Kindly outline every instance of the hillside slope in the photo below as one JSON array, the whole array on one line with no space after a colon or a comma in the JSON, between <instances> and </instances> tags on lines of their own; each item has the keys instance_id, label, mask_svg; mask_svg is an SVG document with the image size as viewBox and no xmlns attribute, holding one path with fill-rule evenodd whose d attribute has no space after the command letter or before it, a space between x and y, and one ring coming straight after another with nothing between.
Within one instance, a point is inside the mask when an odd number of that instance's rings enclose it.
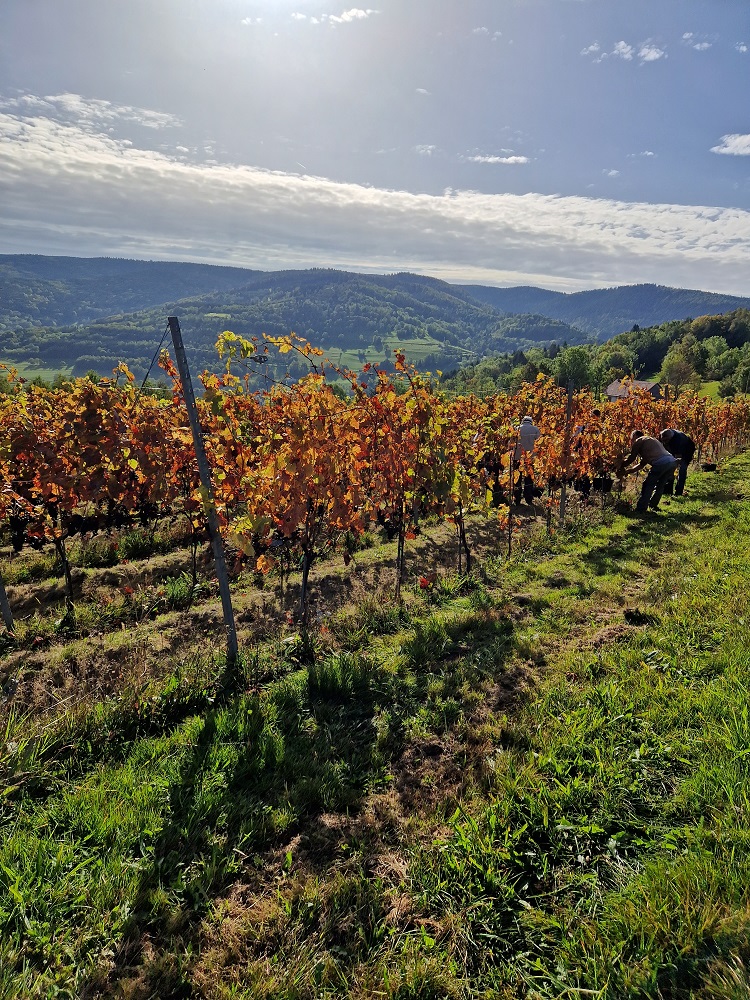
<instances>
[{"instance_id":1,"label":"hillside slope","mask_svg":"<svg viewBox=\"0 0 750 1000\"><path fill-rule=\"evenodd\" d=\"M509 314L521 311L533 312L563 321L602 340L632 329L636 325L641 327L654 326L673 320L681 320L710 314L714 315L750 306L750 298L723 295L695 290L673 288L651 284L640 284L572 293L563 293L521 286L509 288L464 285L460 287L477 300Z\"/></svg>"},{"instance_id":2,"label":"hillside slope","mask_svg":"<svg viewBox=\"0 0 750 1000\"><path fill-rule=\"evenodd\" d=\"M213 291L226 291L246 280L255 273L241 268L222 267L190 263L130 260L111 258L52 257L37 255L0 255L0 330L33 324L43 326L85 324L104 317L177 302L183 297Z\"/></svg>"},{"instance_id":3,"label":"hillside slope","mask_svg":"<svg viewBox=\"0 0 750 1000\"><path fill-rule=\"evenodd\" d=\"M193 365L203 368L216 366L214 346L217 335L227 327L245 335L297 333L329 351L336 351L348 365L389 356L397 344L425 367L453 368L470 359L536 346L602 340L621 332L694 316L720 313L750 304L750 300L648 284L564 294L533 287L499 288L453 284L414 274L361 274L330 269L263 271L185 263L0 254L0 361L82 373L90 368L106 375L119 360L125 360L138 375L145 371L169 315L179 315Z\"/></svg>"},{"instance_id":4,"label":"hillside slope","mask_svg":"<svg viewBox=\"0 0 750 1000\"><path fill-rule=\"evenodd\" d=\"M46 326L8 324L0 333L0 357L7 362L26 362L32 358L46 367L70 367L76 375L92 369L106 375L119 360L125 360L138 375L146 368L165 325L167 312L178 315L192 362L198 369L217 365L214 343L225 328L246 336L297 334L324 348L358 352L370 349L382 360L394 343L417 345L423 361L440 366L470 357L536 344L559 342L580 343L586 335L557 320L536 316L506 317L444 282L408 274L386 275L362 275L332 270L318 270L245 273L243 284L80 325ZM153 284L154 295L164 285Z\"/></svg>"}]
</instances>

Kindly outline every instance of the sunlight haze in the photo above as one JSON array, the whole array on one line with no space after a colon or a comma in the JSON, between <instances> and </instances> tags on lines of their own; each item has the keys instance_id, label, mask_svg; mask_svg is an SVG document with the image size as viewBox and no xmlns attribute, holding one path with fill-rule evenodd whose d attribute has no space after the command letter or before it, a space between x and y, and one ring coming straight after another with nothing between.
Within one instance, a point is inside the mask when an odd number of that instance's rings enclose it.
<instances>
[{"instance_id":1,"label":"sunlight haze","mask_svg":"<svg viewBox=\"0 0 750 1000\"><path fill-rule=\"evenodd\" d=\"M745 0L631 0L384 0L372 7L303 0L223 0L219 2L6 0L0 13L0 252L188 260L270 269L323 266L365 271L410 270L458 282L537 285L566 290L646 282L747 295L750 269L750 116L746 107L750 66L750 8Z\"/></svg>"}]
</instances>

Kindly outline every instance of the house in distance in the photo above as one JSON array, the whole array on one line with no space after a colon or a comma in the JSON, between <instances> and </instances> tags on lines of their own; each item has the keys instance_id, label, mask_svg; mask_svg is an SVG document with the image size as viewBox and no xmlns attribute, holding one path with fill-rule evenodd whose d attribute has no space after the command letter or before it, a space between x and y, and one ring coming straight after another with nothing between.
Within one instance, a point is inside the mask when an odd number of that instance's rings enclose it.
<instances>
[{"instance_id":1,"label":"house in distance","mask_svg":"<svg viewBox=\"0 0 750 1000\"><path fill-rule=\"evenodd\" d=\"M647 391L656 399L662 398L662 387L660 382L656 381L643 381L627 379L625 380L615 380L607 386L606 393L607 400L611 402L628 396L633 389L639 389Z\"/></svg>"}]
</instances>

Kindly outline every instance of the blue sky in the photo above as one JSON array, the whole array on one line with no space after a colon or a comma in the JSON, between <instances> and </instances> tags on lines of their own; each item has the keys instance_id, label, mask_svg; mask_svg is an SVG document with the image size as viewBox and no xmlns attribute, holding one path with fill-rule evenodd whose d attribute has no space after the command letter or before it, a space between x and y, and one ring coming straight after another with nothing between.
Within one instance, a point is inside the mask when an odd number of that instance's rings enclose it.
<instances>
[{"instance_id":1,"label":"blue sky","mask_svg":"<svg viewBox=\"0 0 750 1000\"><path fill-rule=\"evenodd\" d=\"M307 0L4 0L0 13L0 251L206 261L267 269L326 266L366 271L412 270L451 281L535 285L566 290L646 282L750 295L750 2L739 0L373 0L373 7Z\"/></svg>"}]
</instances>

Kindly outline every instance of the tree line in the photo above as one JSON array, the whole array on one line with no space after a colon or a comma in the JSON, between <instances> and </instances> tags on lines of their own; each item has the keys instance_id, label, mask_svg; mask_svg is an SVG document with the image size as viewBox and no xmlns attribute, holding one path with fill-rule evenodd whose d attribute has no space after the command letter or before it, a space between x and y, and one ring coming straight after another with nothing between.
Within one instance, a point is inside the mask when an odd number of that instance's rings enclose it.
<instances>
[{"instance_id":1,"label":"tree line","mask_svg":"<svg viewBox=\"0 0 750 1000\"><path fill-rule=\"evenodd\" d=\"M587 386L600 396L611 382L628 377L642 380L653 379L671 387L678 394L689 388L697 391L705 381L719 382L718 395L725 398L750 392L750 311L743 308L726 314L675 321L644 329L637 325L603 344L568 345L564 343L512 352L484 359L480 363L447 372L443 379L443 389L454 394L470 392L483 396L498 392L515 392L522 383L533 378L540 372L553 378L562 386L572 381L576 388Z\"/></svg>"}]
</instances>

